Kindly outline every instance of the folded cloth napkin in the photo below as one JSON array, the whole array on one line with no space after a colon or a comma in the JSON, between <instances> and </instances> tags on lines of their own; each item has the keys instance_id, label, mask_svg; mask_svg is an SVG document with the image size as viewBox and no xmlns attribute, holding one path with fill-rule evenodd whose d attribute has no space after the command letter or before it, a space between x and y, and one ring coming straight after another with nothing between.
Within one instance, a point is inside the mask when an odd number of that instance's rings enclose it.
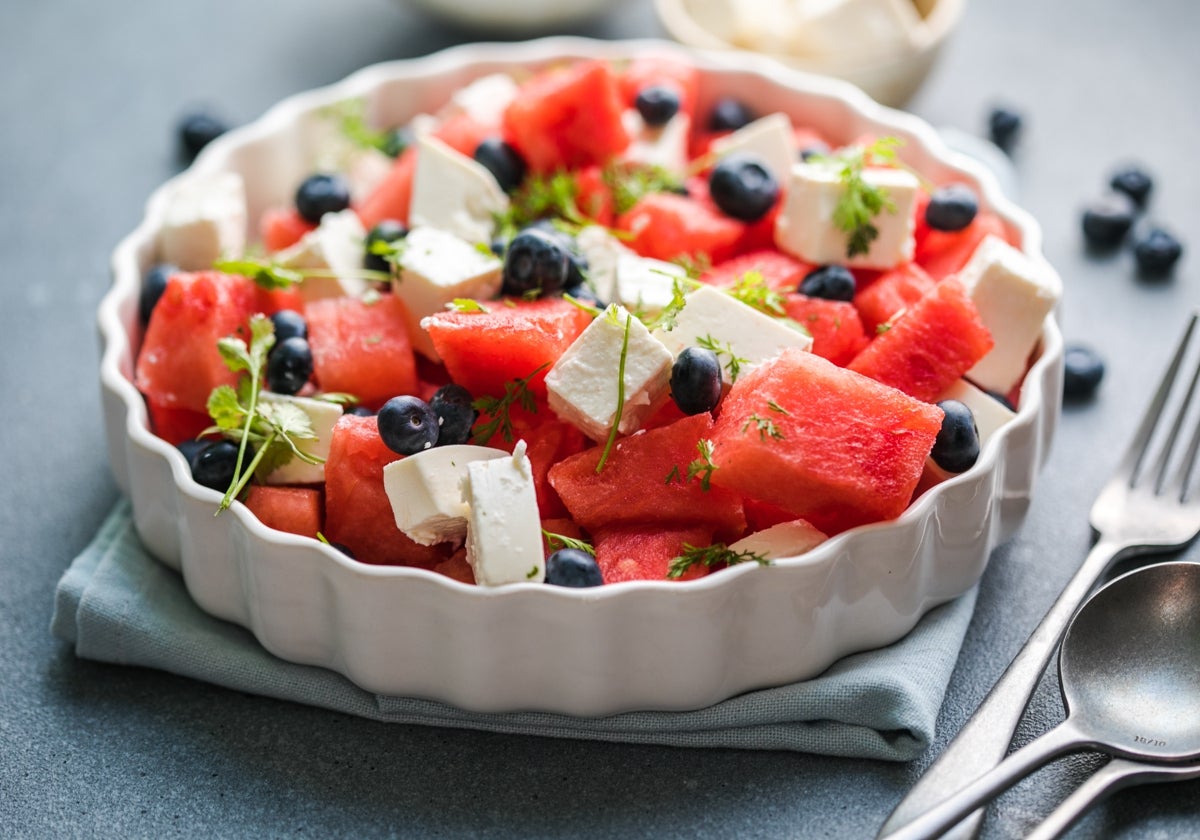
<instances>
[{"instance_id":1,"label":"folded cloth napkin","mask_svg":"<svg viewBox=\"0 0 1200 840\"><path fill-rule=\"evenodd\" d=\"M485 714L467 712L437 701L372 695L330 670L286 662L267 653L247 630L207 615L192 602L179 575L149 556L134 531L129 502L121 500L92 542L73 562L58 584L52 631L74 646L77 656L104 662L155 668L246 692L318 706L382 721L478 729L499 732L676 746L775 749L902 761L916 757L926 748L975 603L975 590L928 613L910 634L890 647L846 657L816 678L789 685L748 692L704 709L684 712L632 712L597 719L536 712Z\"/></svg>"}]
</instances>

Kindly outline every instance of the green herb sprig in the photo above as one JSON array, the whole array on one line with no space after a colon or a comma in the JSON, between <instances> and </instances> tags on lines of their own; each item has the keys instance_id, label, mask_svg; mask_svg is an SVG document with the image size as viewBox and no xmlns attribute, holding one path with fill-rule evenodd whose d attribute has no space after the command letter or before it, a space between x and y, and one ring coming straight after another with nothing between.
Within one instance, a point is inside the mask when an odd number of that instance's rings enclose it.
<instances>
[{"instance_id":1,"label":"green herb sprig","mask_svg":"<svg viewBox=\"0 0 1200 840\"><path fill-rule=\"evenodd\" d=\"M602 170L602 179L612 192L615 212L619 214L626 213L649 193L678 192L683 188L683 182L674 174L660 166L613 161Z\"/></svg>"},{"instance_id":2,"label":"green herb sprig","mask_svg":"<svg viewBox=\"0 0 1200 840\"><path fill-rule=\"evenodd\" d=\"M726 293L745 304L768 315L776 317L786 315L785 298L783 294L771 288L767 283L761 272L752 269L739 277L733 286L726 290Z\"/></svg>"},{"instance_id":3,"label":"green herb sprig","mask_svg":"<svg viewBox=\"0 0 1200 840\"><path fill-rule=\"evenodd\" d=\"M847 235L847 257L853 257L867 253L879 233L875 220L881 212L896 213L896 207L885 188L869 184L864 177L867 166L894 165L897 160L896 149L903 143L897 137L882 137L867 147L850 147L831 155L815 156L809 160L835 167L844 189L833 212L833 223Z\"/></svg>"},{"instance_id":4,"label":"green herb sprig","mask_svg":"<svg viewBox=\"0 0 1200 840\"><path fill-rule=\"evenodd\" d=\"M551 532L543 528L542 531L543 536L552 551L562 548L569 548L584 551L595 557L595 547L589 542L564 535Z\"/></svg>"},{"instance_id":5,"label":"green herb sprig","mask_svg":"<svg viewBox=\"0 0 1200 840\"><path fill-rule=\"evenodd\" d=\"M372 282L387 282L392 278L392 274L368 269L359 269L348 274L336 272L326 269L299 269L286 267L273 260L250 257L245 257L235 260L218 260L212 265L215 270L228 274L234 274L247 277L264 290L288 289L302 282L307 278L330 278L335 279L345 276L352 276Z\"/></svg>"},{"instance_id":6,"label":"green herb sprig","mask_svg":"<svg viewBox=\"0 0 1200 840\"><path fill-rule=\"evenodd\" d=\"M752 413L744 422L741 427L741 432L745 433L752 424L758 431L760 439L765 442L768 438L774 440L783 440L784 436L772 420L761 416L756 413Z\"/></svg>"},{"instance_id":7,"label":"green herb sprig","mask_svg":"<svg viewBox=\"0 0 1200 840\"><path fill-rule=\"evenodd\" d=\"M731 382L736 382L744 366L749 364L748 358L738 356L734 353L730 344L718 341L709 334L696 339L696 344L702 348L710 350L716 354L719 360L723 357L725 358L724 366L729 374Z\"/></svg>"},{"instance_id":8,"label":"green herb sprig","mask_svg":"<svg viewBox=\"0 0 1200 840\"><path fill-rule=\"evenodd\" d=\"M686 481L699 480L702 491L707 492L711 489L711 479L718 467L712 460L714 446L711 440L705 439L699 439L696 447L700 457L691 461L688 466L686 476Z\"/></svg>"},{"instance_id":9,"label":"green herb sprig","mask_svg":"<svg viewBox=\"0 0 1200 840\"><path fill-rule=\"evenodd\" d=\"M764 566L770 564L770 559L764 554L749 551L735 552L722 542L703 547L699 547L684 543L684 553L671 559L666 576L671 579L678 579L695 566L703 566L708 568L729 566L752 561Z\"/></svg>"},{"instance_id":10,"label":"green herb sprig","mask_svg":"<svg viewBox=\"0 0 1200 840\"><path fill-rule=\"evenodd\" d=\"M603 450L596 466L595 473L600 474L606 463L619 433L619 428L622 420L625 403L625 374L628 352L630 330L633 319L632 314L627 313L623 328L623 334L621 351L619 359L617 377L617 404L611 428ZM610 305L605 315L612 323L618 323L618 317L616 305Z\"/></svg>"},{"instance_id":11,"label":"green herb sprig","mask_svg":"<svg viewBox=\"0 0 1200 840\"><path fill-rule=\"evenodd\" d=\"M473 408L489 418L486 422L478 426L473 436L473 442L477 444L486 444L499 432L506 442L512 442L514 435L511 416L511 409L514 403L530 413L537 413L536 401L528 386L536 375L550 366L551 362L545 362L524 378L505 382L505 395L499 398L486 396L475 399L472 403Z\"/></svg>"}]
</instances>

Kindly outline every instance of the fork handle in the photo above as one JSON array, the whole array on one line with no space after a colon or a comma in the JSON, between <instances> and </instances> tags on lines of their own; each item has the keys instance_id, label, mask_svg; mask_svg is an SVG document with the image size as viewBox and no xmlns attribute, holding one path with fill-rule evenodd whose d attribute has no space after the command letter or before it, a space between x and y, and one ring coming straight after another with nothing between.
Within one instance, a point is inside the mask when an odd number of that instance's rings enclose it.
<instances>
[{"instance_id":1,"label":"fork handle","mask_svg":"<svg viewBox=\"0 0 1200 840\"><path fill-rule=\"evenodd\" d=\"M977 778L1000 762L1006 754L1014 732L1028 702L1065 631L1072 616L1118 557L1129 546L1101 538L1093 547L1077 571L994 687L957 735L893 811L878 834L882 838L890 835L945 799L960 788L965 780ZM960 822L947 836L957 838L975 837L984 812L977 811Z\"/></svg>"}]
</instances>

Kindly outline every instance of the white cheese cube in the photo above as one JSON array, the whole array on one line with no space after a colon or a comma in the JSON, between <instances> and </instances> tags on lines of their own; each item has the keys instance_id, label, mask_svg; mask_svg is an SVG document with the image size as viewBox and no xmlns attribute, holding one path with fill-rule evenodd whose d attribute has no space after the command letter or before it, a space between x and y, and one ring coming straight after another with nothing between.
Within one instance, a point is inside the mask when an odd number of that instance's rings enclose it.
<instances>
[{"instance_id":1,"label":"white cheese cube","mask_svg":"<svg viewBox=\"0 0 1200 840\"><path fill-rule=\"evenodd\" d=\"M633 251L625 246L604 227L597 225L591 225L582 229L575 237L579 249L588 262L587 283L602 302L613 302L616 298L616 281L618 259L623 255L634 255Z\"/></svg>"},{"instance_id":2,"label":"white cheese cube","mask_svg":"<svg viewBox=\"0 0 1200 840\"><path fill-rule=\"evenodd\" d=\"M682 179L686 176L688 168L688 142L690 131L690 117L681 111L676 114L663 126L647 126L637 110L631 109L624 112L622 120L631 138L630 144L622 154L621 159L628 162L659 167Z\"/></svg>"},{"instance_id":3,"label":"white cheese cube","mask_svg":"<svg viewBox=\"0 0 1200 840\"><path fill-rule=\"evenodd\" d=\"M791 347L807 350L812 346L812 337L781 320L760 312L712 286L701 286L689 294L682 309L676 317L674 326L668 330L657 330L655 334L674 357L691 345L713 344L723 349L718 353L725 383L731 383L734 379L730 369L736 365L738 376L742 375Z\"/></svg>"},{"instance_id":4,"label":"white cheese cube","mask_svg":"<svg viewBox=\"0 0 1200 840\"><path fill-rule=\"evenodd\" d=\"M524 441L519 441L511 457L472 461L467 466L467 475L462 484L462 498L468 507L467 520L466 555L478 585L489 586L523 582L543 583L545 574L541 524L531 466Z\"/></svg>"},{"instance_id":5,"label":"white cheese cube","mask_svg":"<svg viewBox=\"0 0 1200 840\"><path fill-rule=\"evenodd\" d=\"M971 410L974 417L979 437L981 454L991 439L1001 428L1015 417L1015 413L999 400L989 395L965 380L959 380L938 397L937 402L945 400L956 400L964 404ZM938 466L931 457L926 460L926 471L931 474L939 481L952 477L956 473L951 473Z\"/></svg>"},{"instance_id":6,"label":"white cheese cube","mask_svg":"<svg viewBox=\"0 0 1200 840\"><path fill-rule=\"evenodd\" d=\"M720 159L733 154L749 154L761 159L782 189L787 186L792 167L798 158L791 121L784 113L774 113L758 119L724 137L719 138L712 143L712 150Z\"/></svg>"},{"instance_id":7,"label":"white cheese cube","mask_svg":"<svg viewBox=\"0 0 1200 840\"><path fill-rule=\"evenodd\" d=\"M450 232L471 243L489 243L494 230L496 214L503 213L509 206L508 198L490 171L479 163L432 136L419 137L410 208L411 225L436 227Z\"/></svg>"},{"instance_id":8,"label":"white cheese cube","mask_svg":"<svg viewBox=\"0 0 1200 840\"><path fill-rule=\"evenodd\" d=\"M834 211L845 190L836 167L814 163L795 163L787 183L784 206L778 216L774 236L778 248L805 261L820 265L834 263L863 268L888 269L911 259L914 251L915 207L920 184L913 174L901 169L867 168L862 177L868 184L884 189L896 208L894 212L882 211L872 220L879 234L871 243L868 253L848 257L848 234L836 226L833 219Z\"/></svg>"},{"instance_id":9,"label":"white cheese cube","mask_svg":"<svg viewBox=\"0 0 1200 840\"><path fill-rule=\"evenodd\" d=\"M504 112L515 98L519 88L517 84L510 75L503 73L495 73L478 78L455 92L450 99L452 108L469 116L478 124L488 126L497 126L501 124Z\"/></svg>"},{"instance_id":10,"label":"white cheese cube","mask_svg":"<svg viewBox=\"0 0 1200 840\"><path fill-rule=\"evenodd\" d=\"M326 213L317 228L304 235L298 243L276 254L276 261L287 268L329 270L336 277L306 277L299 287L306 302L328 297L359 296L370 287L362 275L366 232L354 209L348 209L335 213Z\"/></svg>"},{"instance_id":11,"label":"white cheese cube","mask_svg":"<svg viewBox=\"0 0 1200 840\"><path fill-rule=\"evenodd\" d=\"M297 448L302 452L324 459L328 457L334 428L343 413L342 407L330 401L265 392L260 392L259 399L266 411L268 406L285 406L297 408L308 415L317 438L313 440L297 440ZM273 485L290 484L315 484L325 481L324 464L309 464L293 456L291 461L272 471L265 479L265 483Z\"/></svg>"},{"instance_id":12,"label":"white cheese cube","mask_svg":"<svg viewBox=\"0 0 1200 840\"><path fill-rule=\"evenodd\" d=\"M213 263L221 259L237 258L244 253L246 242L247 212L244 183L241 176L232 172L219 172L200 177L193 177L183 181L168 197L158 240L160 259L187 271L212 269Z\"/></svg>"},{"instance_id":13,"label":"white cheese cube","mask_svg":"<svg viewBox=\"0 0 1200 840\"><path fill-rule=\"evenodd\" d=\"M416 543L424 545L446 542L462 543L467 531L468 507L462 496L462 484L467 475L467 468L470 463L481 460L510 457L504 450L470 445L452 445L432 448L392 462L383 468L383 481L397 527Z\"/></svg>"},{"instance_id":14,"label":"white cheese cube","mask_svg":"<svg viewBox=\"0 0 1200 840\"><path fill-rule=\"evenodd\" d=\"M416 227L409 232L399 259L400 277L393 285L394 291L404 302L409 316L409 333L415 349L434 361L438 360L432 342L420 326L421 319L441 311L456 298L489 299L499 292L502 280L502 262L491 253L484 253L473 245L446 231L429 227Z\"/></svg>"},{"instance_id":15,"label":"white cheese cube","mask_svg":"<svg viewBox=\"0 0 1200 840\"><path fill-rule=\"evenodd\" d=\"M921 16L913 0L798 0L795 4L790 51L798 55L828 57L840 57L851 51L858 55L889 55L908 50L912 46L921 23Z\"/></svg>"},{"instance_id":16,"label":"white cheese cube","mask_svg":"<svg viewBox=\"0 0 1200 840\"><path fill-rule=\"evenodd\" d=\"M966 374L970 379L986 389L1006 394L1024 375L1029 357L1038 342L1045 319L1061 295L1061 282L1052 271L1039 269L1027 256L998 237L989 235L977 247L970 260L957 275L979 312L981 319L992 335L996 346Z\"/></svg>"},{"instance_id":17,"label":"white cheese cube","mask_svg":"<svg viewBox=\"0 0 1200 840\"><path fill-rule=\"evenodd\" d=\"M777 524L761 531L756 532L731 544L728 548L734 552L749 552L773 560L795 557L804 553L828 540L828 536L802 518L791 521Z\"/></svg>"},{"instance_id":18,"label":"white cheese cube","mask_svg":"<svg viewBox=\"0 0 1200 840\"><path fill-rule=\"evenodd\" d=\"M633 254L623 254L618 257L615 272L615 297L611 299L636 312L649 315L657 314L672 302L676 284L686 280L687 272L677 264Z\"/></svg>"},{"instance_id":19,"label":"white cheese cube","mask_svg":"<svg viewBox=\"0 0 1200 840\"><path fill-rule=\"evenodd\" d=\"M575 426L595 441L605 441L617 417L619 370L627 323L629 332L624 375L624 402L618 428L620 434L628 434L638 429L666 395L673 358L672 353L623 307L613 304L590 324L566 350L546 375L546 384L550 406L561 419Z\"/></svg>"}]
</instances>

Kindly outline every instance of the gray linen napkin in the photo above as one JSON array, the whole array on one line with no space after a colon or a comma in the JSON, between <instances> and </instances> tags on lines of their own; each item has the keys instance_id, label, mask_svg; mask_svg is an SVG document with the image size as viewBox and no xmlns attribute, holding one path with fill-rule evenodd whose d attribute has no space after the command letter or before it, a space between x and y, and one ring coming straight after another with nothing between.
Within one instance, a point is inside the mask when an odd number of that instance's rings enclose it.
<instances>
[{"instance_id":1,"label":"gray linen napkin","mask_svg":"<svg viewBox=\"0 0 1200 840\"><path fill-rule=\"evenodd\" d=\"M285 662L264 651L247 630L204 614L191 600L179 575L153 559L137 539L127 500L120 501L92 542L74 561L58 584L51 631L74 646L77 656L104 662L155 668L241 691L323 707L382 721L468 728L499 732L676 746L787 750L898 761L910 760L923 752L931 740L937 715L974 606L975 590L927 614L911 633L892 646L843 658L815 679L779 687L752 691L704 709L685 712L633 712L597 719L536 712L497 714L469 713L438 701L372 695L330 670Z\"/></svg>"}]
</instances>

